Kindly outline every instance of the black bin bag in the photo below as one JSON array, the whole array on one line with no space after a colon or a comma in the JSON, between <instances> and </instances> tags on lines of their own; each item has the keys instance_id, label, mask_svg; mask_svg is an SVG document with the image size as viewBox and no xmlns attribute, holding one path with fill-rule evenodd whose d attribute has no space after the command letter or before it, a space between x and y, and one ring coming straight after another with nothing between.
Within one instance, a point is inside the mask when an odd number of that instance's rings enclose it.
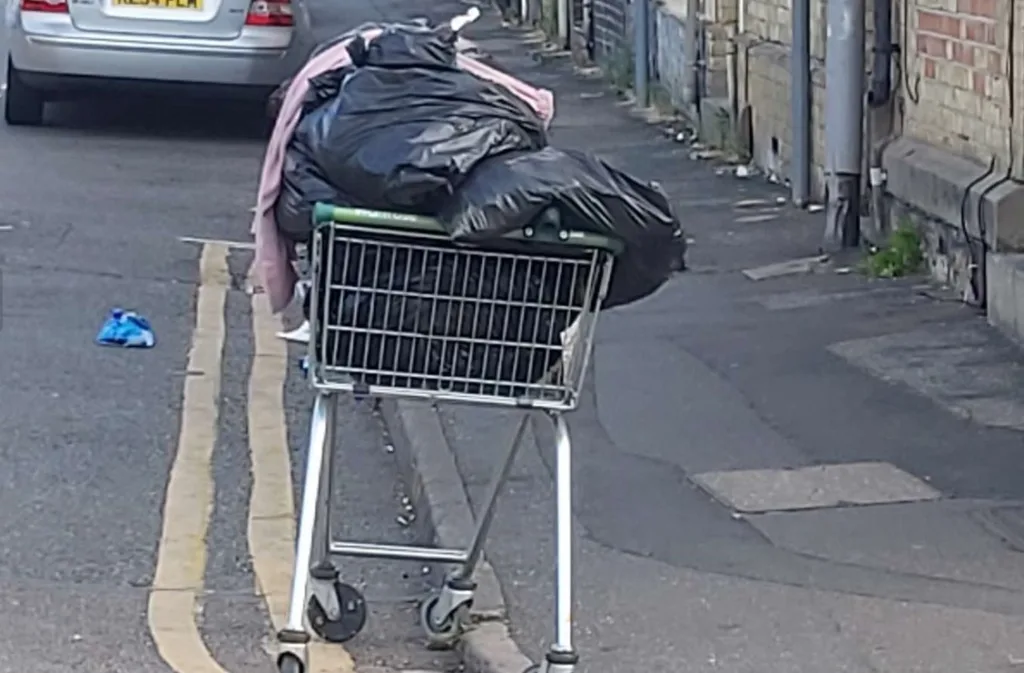
<instances>
[{"instance_id":1,"label":"black bin bag","mask_svg":"<svg viewBox=\"0 0 1024 673\"><path fill-rule=\"evenodd\" d=\"M657 185L639 180L617 169L592 154L548 147L538 151L510 153L482 161L446 203L439 216L455 241L484 242L534 223L546 209L556 207L564 228L602 234L622 243L622 252L616 260L604 308L610 308L639 300L653 293L675 272L682 269L687 241L665 195Z\"/></svg>"},{"instance_id":2,"label":"black bin bag","mask_svg":"<svg viewBox=\"0 0 1024 673\"><path fill-rule=\"evenodd\" d=\"M478 163L489 157L516 150L540 149L548 143L543 122L524 101L502 86L477 77L456 65L456 35L446 26L434 29L419 26L391 25L370 42L357 38L348 47L353 64L312 80L306 109L287 148L281 195L276 210L279 229L293 241L309 240L312 205L319 199L336 204L433 216Z\"/></svg>"}]
</instances>

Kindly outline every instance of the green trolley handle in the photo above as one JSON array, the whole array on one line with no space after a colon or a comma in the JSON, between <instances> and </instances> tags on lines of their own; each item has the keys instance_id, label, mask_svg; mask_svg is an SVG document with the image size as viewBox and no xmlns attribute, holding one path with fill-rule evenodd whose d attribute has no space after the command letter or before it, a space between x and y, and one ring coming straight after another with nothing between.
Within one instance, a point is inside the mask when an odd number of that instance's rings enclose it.
<instances>
[{"instance_id":1,"label":"green trolley handle","mask_svg":"<svg viewBox=\"0 0 1024 673\"><path fill-rule=\"evenodd\" d=\"M316 203L313 210L313 223L315 229L334 223L338 224L385 228L404 232L438 236L444 236L447 232L438 220L430 217L361 208L340 207L327 203ZM531 226L503 235L505 239L527 242L547 243L589 249L602 249L614 255L622 254L624 246L621 242L603 235L580 231L560 229L557 225L557 215L548 218L549 224L541 226Z\"/></svg>"}]
</instances>

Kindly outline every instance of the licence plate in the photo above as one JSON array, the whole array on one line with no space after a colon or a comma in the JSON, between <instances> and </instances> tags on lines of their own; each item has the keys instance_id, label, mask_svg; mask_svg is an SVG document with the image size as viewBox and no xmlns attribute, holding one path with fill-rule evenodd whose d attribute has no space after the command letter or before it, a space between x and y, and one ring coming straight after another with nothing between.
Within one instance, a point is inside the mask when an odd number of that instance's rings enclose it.
<instances>
[{"instance_id":1,"label":"licence plate","mask_svg":"<svg viewBox=\"0 0 1024 673\"><path fill-rule=\"evenodd\" d=\"M201 11L203 7L203 0L112 0L113 6L151 8L181 10L194 10Z\"/></svg>"}]
</instances>

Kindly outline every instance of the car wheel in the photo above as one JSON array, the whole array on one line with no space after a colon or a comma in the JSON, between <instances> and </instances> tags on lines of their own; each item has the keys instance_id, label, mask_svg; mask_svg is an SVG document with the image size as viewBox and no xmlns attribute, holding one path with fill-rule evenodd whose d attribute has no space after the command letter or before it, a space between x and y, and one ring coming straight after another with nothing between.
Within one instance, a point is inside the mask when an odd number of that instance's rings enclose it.
<instances>
[{"instance_id":1,"label":"car wheel","mask_svg":"<svg viewBox=\"0 0 1024 673\"><path fill-rule=\"evenodd\" d=\"M7 69L7 88L4 97L4 111L7 124L17 126L37 126L42 124L45 102L41 93L25 84L19 72L8 58Z\"/></svg>"}]
</instances>

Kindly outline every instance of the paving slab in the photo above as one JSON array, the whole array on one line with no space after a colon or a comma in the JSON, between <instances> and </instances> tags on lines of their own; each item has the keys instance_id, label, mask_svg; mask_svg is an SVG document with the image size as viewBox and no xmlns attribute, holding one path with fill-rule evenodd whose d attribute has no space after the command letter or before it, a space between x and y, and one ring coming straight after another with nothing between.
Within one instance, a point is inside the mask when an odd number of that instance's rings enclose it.
<instances>
[{"instance_id":1,"label":"paving slab","mask_svg":"<svg viewBox=\"0 0 1024 673\"><path fill-rule=\"evenodd\" d=\"M766 512L929 500L941 497L940 492L920 480L888 463L860 463L814 466L792 469L737 470L696 474L691 477L693 481L722 502L739 512Z\"/></svg>"},{"instance_id":2,"label":"paving slab","mask_svg":"<svg viewBox=\"0 0 1024 673\"><path fill-rule=\"evenodd\" d=\"M1017 360L1018 350L1010 341L990 327L980 317L975 321L944 326L933 325L904 332L842 342L831 346L832 352L888 381L907 386L928 397L957 415L988 426L1024 431L1024 402L1019 395L1024 386L1024 367Z\"/></svg>"}]
</instances>

